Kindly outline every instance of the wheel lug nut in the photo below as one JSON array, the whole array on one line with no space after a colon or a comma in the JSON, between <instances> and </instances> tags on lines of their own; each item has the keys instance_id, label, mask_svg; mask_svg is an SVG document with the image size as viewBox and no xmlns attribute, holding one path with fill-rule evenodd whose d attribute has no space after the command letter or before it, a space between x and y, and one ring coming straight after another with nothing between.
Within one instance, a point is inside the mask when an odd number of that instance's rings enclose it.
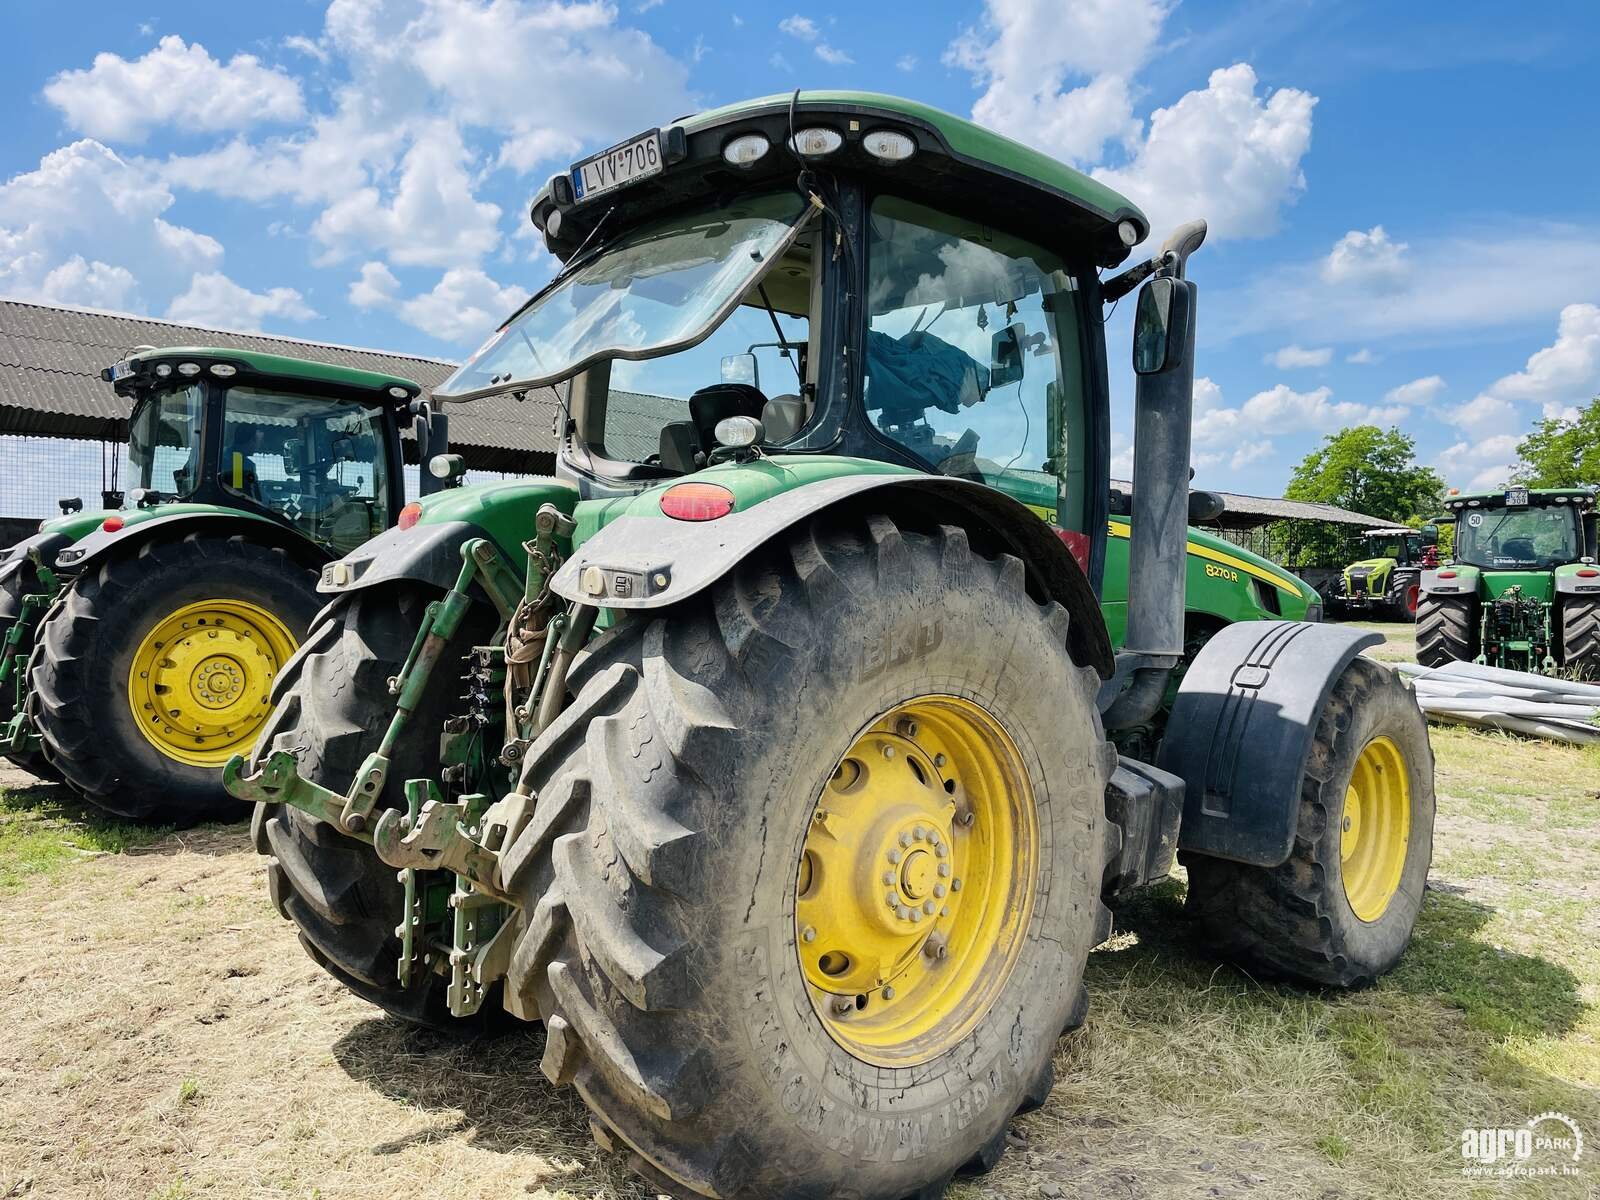
<instances>
[{"instance_id":1,"label":"wheel lug nut","mask_svg":"<svg viewBox=\"0 0 1600 1200\"><path fill-rule=\"evenodd\" d=\"M897 849L890 849L887 855L888 861L892 864L899 864L902 859L901 852Z\"/></svg>"},{"instance_id":2,"label":"wheel lug nut","mask_svg":"<svg viewBox=\"0 0 1600 1200\"><path fill-rule=\"evenodd\" d=\"M817 935L815 929L811 927L806 927L802 934L802 940L807 943L811 943L815 941Z\"/></svg>"},{"instance_id":3,"label":"wheel lug nut","mask_svg":"<svg viewBox=\"0 0 1600 1200\"><path fill-rule=\"evenodd\" d=\"M942 843L935 846L935 853L937 857L942 858L946 857L948 853L947 847Z\"/></svg>"},{"instance_id":4,"label":"wheel lug nut","mask_svg":"<svg viewBox=\"0 0 1600 1200\"><path fill-rule=\"evenodd\" d=\"M919 923L924 915L920 909L911 910L910 917L913 923Z\"/></svg>"},{"instance_id":5,"label":"wheel lug nut","mask_svg":"<svg viewBox=\"0 0 1600 1200\"><path fill-rule=\"evenodd\" d=\"M941 843L941 838L938 830L930 830L928 836L928 841L933 845L938 847Z\"/></svg>"},{"instance_id":6,"label":"wheel lug nut","mask_svg":"<svg viewBox=\"0 0 1600 1200\"><path fill-rule=\"evenodd\" d=\"M960 892L963 886L963 882L960 878L952 880L951 889L956 892Z\"/></svg>"},{"instance_id":7,"label":"wheel lug nut","mask_svg":"<svg viewBox=\"0 0 1600 1200\"><path fill-rule=\"evenodd\" d=\"M942 862L938 865L938 875L942 878L949 878L952 872L950 864Z\"/></svg>"},{"instance_id":8,"label":"wheel lug nut","mask_svg":"<svg viewBox=\"0 0 1600 1200\"><path fill-rule=\"evenodd\" d=\"M886 896L886 900L888 907L892 910L897 910L900 906L900 900L897 894L891 891Z\"/></svg>"},{"instance_id":9,"label":"wheel lug nut","mask_svg":"<svg viewBox=\"0 0 1600 1200\"><path fill-rule=\"evenodd\" d=\"M941 909L940 917L949 917L950 913L950 909L946 906Z\"/></svg>"},{"instance_id":10,"label":"wheel lug nut","mask_svg":"<svg viewBox=\"0 0 1600 1200\"><path fill-rule=\"evenodd\" d=\"M928 832L925 827L919 825L914 828L913 834L914 840L921 841L926 839Z\"/></svg>"},{"instance_id":11,"label":"wheel lug nut","mask_svg":"<svg viewBox=\"0 0 1600 1200\"><path fill-rule=\"evenodd\" d=\"M895 747L891 745L885 745L883 748L883 756L887 759L893 759L895 756Z\"/></svg>"},{"instance_id":12,"label":"wheel lug nut","mask_svg":"<svg viewBox=\"0 0 1600 1200\"><path fill-rule=\"evenodd\" d=\"M891 871L885 871L882 876L882 882L886 885L893 885L895 882L895 874Z\"/></svg>"},{"instance_id":13,"label":"wheel lug nut","mask_svg":"<svg viewBox=\"0 0 1600 1200\"><path fill-rule=\"evenodd\" d=\"M922 911L927 915L933 915L937 906L933 900L927 900L922 907Z\"/></svg>"},{"instance_id":14,"label":"wheel lug nut","mask_svg":"<svg viewBox=\"0 0 1600 1200\"><path fill-rule=\"evenodd\" d=\"M914 915L912 910L902 904L897 907L897 915L900 919L905 920L911 919Z\"/></svg>"},{"instance_id":15,"label":"wheel lug nut","mask_svg":"<svg viewBox=\"0 0 1600 1200\"><path fill-rule=\"evenodd\" d=\"M895 989L891 986L886 985L882 990L883 999L886 1001L892 1001L896 995Z\"/></svg>"},{"instance_id":16,"label":"wheel lug nut","mask_svg":"<svg viewBox=\"0 0 1600 1200\"><path fill-rule=\"evenodd\" d=\"M901 847L909 847L913 840L912 835L908 832L903 832L898 839Z\"/></svg>"},{"instance_id":17,"label":"wheel lug nut","mask_svg":"<svg viewBox=\"0 0 1600 1200\"><path fill-rule=\"evenodd\" d=\"M945 885L941 883L940 884L936 884L933 890L936 898L942 899L947 893L947 889Z\"/></svg>"}]
</instances>

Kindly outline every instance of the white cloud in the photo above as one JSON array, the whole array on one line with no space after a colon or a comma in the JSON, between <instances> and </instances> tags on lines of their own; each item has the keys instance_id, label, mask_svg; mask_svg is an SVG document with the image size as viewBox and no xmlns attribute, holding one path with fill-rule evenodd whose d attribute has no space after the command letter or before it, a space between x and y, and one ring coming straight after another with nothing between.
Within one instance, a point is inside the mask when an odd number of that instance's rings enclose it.
<instances>
[{"instance_id":1,"label":"white cloud","mask_svg":"<svg viewBox=\"0 0 1600 1200\"><path fill-rule=\"evenodd\" d=\"M914 55L908 54L900 57L896 62L896 68L903 72L909 73L916 70L918 63L918 58Z\"/></svg>"},{"instance_id":2,"label":"white cloud","mask_svg":"<svg viewBox=\"0 0 1600 1200\"><path fill-rule=\"evenodd\" d=\"M1263 440L1241 443L1229 459L1230 470L1238 471L1249 465L1267 458L1273 454L1274 448L1272 441Z\"/></svg>"},{"instance_id":3,"label":"white cloud","mask_svg":"<svg viewBox=\"0 0 1600 1200\"><path fill-rule=\"evenodd\" d=\"M217 328L253 331L260 330L269 319L300 321L312 319L318 315L294 288L274 287L263 293L251 292L219 272L195 274L188 289L172 301L165 315L170 320Z\"/></svg>"},{"instance_id":4,"label":"white cloud","mask_svg":"<svg viewBox=\"0 0 1600 1200\"><path fill-rule=\"evenodd\" d=\"M1365 365L1371 365L1378 361L1376 357L1369 348L1363 347L1347 355L1345 361L1350 364Z\"/></svg>"},{"instance_id":5,"label":"white cloud","mask_svg":"<svg viewBox=\"0 0 1600 1200\"><path fill-rule=\"evenodd\" d=\"M1553 344L1531 355L1522 371L1500 378L1488 392L1501 399L1565 407L1575 401L1587 401L1600 387L1600 308L1593 304L1569 304L1560 313L1556 340Z\"/></svg>"},{"instance_id":6,"label":"white cloud","mask_svg":"<svg viewBox=\"0 0 1600 1200\"><path fill-rule=\"evenodd\" d=\"M769 56L768 65L775 69L783 71L786 73L792 73L793 67L787 58L779 51L775 51Z\"/></svg>"},{"instance_id":7,"label":"white cloud","mask_svg":"<svg viewBox=\"0 0 1600 1200\"><path fill-rule=\"evenodd\" d=\"M780 32L803 41L811 42L816 41L820 35L820 31L815 21L810 18L797 14L781 20L778 27Z\"/></svg>"},{"instance_id":8,"label":"white cloud","mask_svg":"<svg viewBox=\"0 0 1600 1200\"><path fill-rule=\"evenodd\" d=\"M981 24L964 31L945 52L944 62L971 72L984 91L973 106L973 119L1078 164L1098 162L1108 142L1133 142L1141 131L1134 114L1130 80L1148 61L1170 6L1163 0L1083 0L1066 6L1054 0L987 0Z\"/></svg>"},{"instance_id":9,"label":"white cloud","mask_svg":"<svg viewBox=\"0 0 1600 1200\"><path fill-rule=\"evenodd\" d=\"M17 175L0 186L0 292L52 302L124 308L157 302L185 284L193 271L213 269L222 259L223 248L215 239L164 219L176 199L165 183L143 164L127 161L96 140L85 139L47 154L35 170Z\"/></svg>"},{"instance_id":10,"label":"white cloud","mask_svg":"<svg viewBox=\"0 0 1600 1200\"><path fill-rule=\"evenodd\" d=\"M1198 446L1241 448L1246 441L1259 441L1268 435L1287 435L1309 431L1328 432L1359 424L1390 425L1408 412L1403 406L1380 407L1332 400L1332 389L1326 386L1300 393L1283 383L1257 393L1236 409L1221 407L1221 391L1207 379L1204 399L1197 379L1193 439Z\"/></svg>"},{"instance_id":11,"label":"white cloud","mask_svg":"<svg viewBox=\"0 0 1600 1200\"><path fill-rule=\"evenodd\" d=\"M340 198L327 207L312 226L312 235L325 246L330 259L359 250L380 250L397 264L444 266L477 261L499 244L499 206L474 198L469 155L454 127L441 121L419 133L407 151L391 189L367 186Z\"/></svg>"},{"instance_id":12,"label":"white cloud","mask_svg":"<svg viewBox=\"0 0 1600 1200\"><path fill-rule=\"evenodd\" d=\"M528 291L517 287L504 287L477 268L454 268L446 272L432 290L402 302L398 310L401 319L418 329L451 342L475 345L502 322L527 298Z\"/></svg>"},{"instance_id":13,"label":"white cloud","mask_svg":"<svg viewBox=\"0 0 1600 1200\"><path fill-rule=\"evenodd\" d=\"M1516 448L1520 438L1513 434L1502 434L1471 441L1458 442L1444 450L1438 458L1438 466L1449 484L1469 490L1489 490L1505 485L1519 461Z\"/></svg>"},{"instance_id":14,"label":"white cloud","mask_svg":"<svg viewBox=\"0 0 1600 1200\"><path fill-rule=\"evenodd\" d=\"M396 300L401 283L383 262L370 261L362 265L358 278L351 283L348 293L348 301L357 308L368 309L389 307Z\"/></svg>"},{"instance_id":15,"label":"white cloud","mask_svg":"<svg viewBox=\"0 0 1600 1200\"><path fill-rule=\"evenodd\" d=\"M850 65L854 63L853 58L846 52L838 49L826 43L820 43L815 46L815 53L818 58L831 65Z\"/></svg>"},{"instance_id":16,"label":"white cloud","mask_svg":"<svg viewBox=\"0 0 1600 1200\"><path fill-rule=\"evenodd\" d=\"M1264 361L1283 370L1326 366L1331 360L1333 352L1331 347L1313 348L1303 348L1298 345L1291 344L1267 355Z\"/></svg>"},{"instance_id":17,"label":"white cloud","mask_svg":"<svg viewBox=\"0 0 1600 1200\"><path fill-rule=\"evenodd\" d=\"M300 84L281 70L265 67L255 55L239 54L223 65L197 43L187 45L181 37L168 34L142 58L130 61L110 53L97 54L89 69L61 71L44 87L44 95L77 131L108 140L141 141L153 128L170 123L186 131L212 132L244 128L268 121L294 121L304 114Z\"/></svg>"},{"instance_id":18,"label":"white cloud","mask_svg":"<svg viewBox=\"0 0 1600 1200\"><path fill-rule=\"evenodd\" d=\"M1387 392L1384 397L1387 403L1408 406L1430 404L1437 400L1447 388L1446 381L1440 376L1435 374L1416 379L1396 387Z\"/></svg>"},{"instance_id":19,"label":"white cloud","mask_svg":"<svg viewBox=\"0 0 1600 1200\"><path fill-rule=\"evenodd\" d=\"M1380 291L1392 290L1404 284L1411 274L1411 264L1408 257L1409 244L1392 241L1381 224L1365 232L1353 230L1345 234L1334 246L1322 266L1322 277L1326 282L1337 285L1354 285Z\"/></svg>"},{"instance_id":20,"label":"white cloud","mask_svg":"<svg viewBox=\"0 0 1600 1200\"><path fill-rule=\"evenodd\" d=\"M1281 208L1293 203L1306 184L1299 164L1309 149L1316 98L1299 89L1283 88L1258 97L1256 73L1244 63L1212 72L1206 90L1190 92L1173 105L1152 113L1147 139L1125 168L1095 170L1095 177L1129 195L1148 213L1157 232L1204 215L1214 238L1255 238L1276 232Z\"/></svg>"},{"instance_id":21,"label":"white cloud","mask_svg":"<svg viewBox=\"0 0 1600 1200\"><path fill-rule=\"evenodd\" d=\"M285 38L283 43L285 47L312 58L322 65L327 65L331 58L329 51L320 43L303 35L292 35Z\"/></svg>"}]
</instances>

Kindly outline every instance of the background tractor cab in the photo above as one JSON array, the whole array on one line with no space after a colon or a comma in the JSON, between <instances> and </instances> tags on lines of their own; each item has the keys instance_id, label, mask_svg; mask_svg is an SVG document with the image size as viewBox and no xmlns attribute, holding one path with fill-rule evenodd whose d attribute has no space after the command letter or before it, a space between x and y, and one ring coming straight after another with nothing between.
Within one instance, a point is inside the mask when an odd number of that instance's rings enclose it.
<instances>
[{"instance_id":1,"label":"background tractor cab","mask_svg":"<svg viewBox=\"0 0 1600 1200\"><path fill-rule=\"evenodd\" d=\"M1600 569L1596 565L1595 524L1596 501L1594 488L1540 489L1512 486L1498 493L1452 494L1446 500L1447 517L1455 526L1451 561L1421 574L1422 600L1418 615L1418 658L1425 665L1438 666L1450 661L1471 661L1542 674L1562 670L1590 677L1600 673Z\"/></svg>"},{"instance_id":2,"label":"background tractor cab","mask_svg":"<svg viewBox=\"0 0 1600 1200\"><path fill-rule=\"evenodd\" d=\"M64 778L93 800L121 814L190 822L228 807L214 771L236 747L249 745L267 710L270 679L289 656L315 609L314 572L394 524L404 501L400 429L410 424L424 453L443 450L444 421L432 415L417 383L397 377L231 348L181 347L137 350L102 374L131 405L126 455L101 512L64 500L63 513L0 557L0 710L9 757L32 770ZM157 577L165 577L171 592L148 591Z\"/></svg>"},{"instance_id":3,"label":"background tractor cab","mask_svg":"<svg viewBox=\"0 0 1600 1200\"><path fill-rule=\"evenodd\" d=\"M1333 584L1329 594L1329 610L1341 613L1375 613L1402 620L1415 620L1420 593L1420 582L1426 549L1439 543L1437 525L1426 525L1419 529L1397 526L1369 529L1362 533L1363 558L1347 566Z\"/></svg>"},{"instance_id":4,"label":"background tractor cab","mask_svg":"<svg viewBox=\"0 0 1600 1200\"><path fill-rule=\"evenodd\" d=\"M1108 279L1148 230L1137 207L1099 182L973 123L893 96L799 91L698 114L574 163L533 200L533 220L564 267L435 393L454 401L565 383L559 478L460 490L341 560L319 586L331 598L254 753L224 768L231 793L260 802L253 828L275 902L319 962L358 995L424 1024L474 1017L493 1003L546 1028L541 1070L581 1093L603 1144L628 1145L651 1187L685 1196L939 1196L956 1171L995 1164L1016 1111L1049 1095L1056 1037L1084 1015L1087 952L1110 934L1110 905L1186 857L1197 924L1243 962L1319 985L1355 986L1393 966L1416 920L1431 847L1432 781L1425 720L1397 677L1358 655L1377 635L1290 620L1238 622L1213 635L1188 665L1152 759L1123 755L1106 736L1148 724L1183 666L1197 291L1186 272L1206 225L1180 226L1151 257ZM1107 561L1110 438L1104 312L1137 288L1132 361L1138 375L1124 641L1115 651L1098 594ZM387 692L327 683L387 678Z\"/></svg>"}]
</instances>

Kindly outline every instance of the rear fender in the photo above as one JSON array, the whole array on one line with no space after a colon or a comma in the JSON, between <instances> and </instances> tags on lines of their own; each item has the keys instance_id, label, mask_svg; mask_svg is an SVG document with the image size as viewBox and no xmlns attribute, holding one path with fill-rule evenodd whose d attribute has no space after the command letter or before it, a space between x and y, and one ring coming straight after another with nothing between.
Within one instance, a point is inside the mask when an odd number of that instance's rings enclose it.
<instances>
[{"instance_id":1,"label":"rear fender","mask_svg":"<svg viewBox=\"0 0 1600 1200\"><path fill-rule=\"evenodd\" d=\"M284 549L295 561L316 568L329 559L327 552L296 531L268 518L237 510L220 510L215 512L182 512L141 520L114 531L98 528L57 554L57 562L61 570L75 576L83 573L111 554L125 554L158 537L167 540L184 537L192 533L223 537L240 534L260 544Z\"/></svg>"},{"instance_id":2,"label":"rear fender","mask_svg":"<svg viewBox=\"0 0 1600 1200\"><path fill-rule=\"evenodd\" d=\"M1426 595L1458 595L1477 596L1480 585L1481 573L1478 568L1464 565L1450 565L1441 568L1424 570L1421 574L1421 592ZM1441 572L1454 573L1441 579Z\"/></svg>"},{"instance_id":3,"label":"rear fender","mask_svg":"<svg viewBox=\"0 0 1600 1200\"><path fill-rule=\"evenodd\" d=\"M1185 780L1185 797L1178 846L1185 851L1261 866L1277 866L1286 860L1292 850L1303 780L1317 725L1334 683L1361 650L1383 642L1380 634L1334 625L1293 622L1237 623L1219 632L1202 649L1184 676L1171 712L1156 765Z\"/></svg>"},{"instance_id":4,"label":"rear fender","mask_svg":"<svg viewBox=\"0 0 1600 1200\"><path fill-rule=\"evenodd\" d=\"M552 590L568 600L620 610L660 609L699 594L773 539L820 512L846 505L869 508L924 523L929 520L964 527L980 548L1015 554L1026 566L1037 597L1058 600L1072 617L1070 642L1076 661L1094 666L1105 679L1112 675L1112 650L1094 593L1078 564L1059 536L1029 508L993 488L963 480L924 475L842 475L800 486L712 522L687 522L666 517L622 515L584 543L552 579Z\"/></svg>"},{"instance_id":5,"label":"rear fender","mask_svg":"<svg viewBox=\"0 0 1600 1200\"><path fill-rule=\"evenodd\" d=\"M1600 596L1600 575L1581 575L1582 571L1594 572L1596 568L1589 564L1568 564L1555 568L1554 579L1555 592L1562 596Z\"/></svg>"}]
</instances>

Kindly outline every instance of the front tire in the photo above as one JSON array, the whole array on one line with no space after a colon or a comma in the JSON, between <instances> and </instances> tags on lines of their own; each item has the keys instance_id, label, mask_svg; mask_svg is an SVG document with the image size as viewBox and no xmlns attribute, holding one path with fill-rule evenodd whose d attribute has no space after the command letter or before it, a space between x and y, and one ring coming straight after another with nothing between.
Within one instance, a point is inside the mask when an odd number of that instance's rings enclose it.
<instances>
[{"instance_id":1,"label":"front tire","mask_svg":"<svg viewBox=\"0 0 1600 1200\"><path fill-rule=\"evenodd\" d=\"M285 552L243 538L191 534L179 540L144 542L135 552L112 557L76 581L42 622L29 665L29 712L47 759L69 784L97 805L118 816L181 825L238 818L246 810L222 789L220 766L233 752L248 750L270 713L269 690L318 606L314 572L295 563Z\"/></svg>"},{"instance_id":2,"label":"front tire","mask_svg":"<svg viewBox=\"0 0 1600 1200\"><path fill-rule=\"evenodd\" d=\"M1398 676L1370 660L1356 659L1344 669L1321 713L1301 790L1293 850L1283 865L1267 868L1196 855L1185 856L1189 877L1189 907L1209 941L1226 956L1249 969L1313 985L1352 988L1368 984L1394 966L1407 945L1421 907L1431 858L1435 803L1432 755L1424 716Z\"/></svg>"},{"instance_id":3,"label":"front tire","mask_svg":"<svg viewBox=\"0 0 1600 1200\"><path fill-rule=\"evenodd\" d=\"M596 642L573 677L574 703L532 750L523 779L540 797L532 821L515 835L501 863L528 916L506 982L519 1008L547 1023L546 1076L581 1092L603 1141L630 1146L641 1175L676 1195L936 1197L960 1168L988 1169L1003 1152L1008 1120L1049 1093L1052 1046L1082 1005L1085 957L1110 924L1099 890L1115 830L1105 813L1105 784L1115 760L1093 706L1099 677L1069 656L1065 610L1029 597L1020 560L978 556L961 529L903 530L886 516L823 516L747 561L703 596L658 613L631 615ZM958 742L969 735L1009 768L960 774ZM995 930L964 938L956 895L976 913L992 907ZM966 805L979 815L971 826L941 823Z\"/></svg>"},{"instance_id":4,"label":"front tire","mask_svg":"<svg viewBox=\"0 0 1600 1200\"><path fill-rule=\"evenodd\" d=\"M1426 667L1439 667L1453 661L1472 662L1477 654L1477 606L1474 596L1447 596L1430 593L1420 597L1416 626L1417 662Z\"/></svg>"}]
</instances>

